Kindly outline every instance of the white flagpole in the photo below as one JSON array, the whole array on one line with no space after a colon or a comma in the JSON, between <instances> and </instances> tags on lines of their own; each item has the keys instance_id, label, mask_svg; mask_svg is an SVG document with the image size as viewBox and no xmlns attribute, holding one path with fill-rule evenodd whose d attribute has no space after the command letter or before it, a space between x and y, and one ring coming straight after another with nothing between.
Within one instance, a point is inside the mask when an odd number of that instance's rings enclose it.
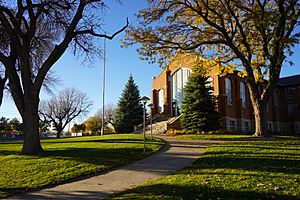
<instances>
[{"instance_id":1,"label":"white flagpole","mask_svg":"<svg viewBox=\"0 0 300 200\"><path fill-rule=\"evenodd\" d=\"M104 120L105 108L104 109L105 105L105 83L106 67L106 39L104 36L104 53L103 60L104 58L103 65L103 88L102 93L103 91L102 98L103 98L102 101L102 121L101 136L103 136L104 132L104 122L105 118Z\"/></svg>"}]
</instances>

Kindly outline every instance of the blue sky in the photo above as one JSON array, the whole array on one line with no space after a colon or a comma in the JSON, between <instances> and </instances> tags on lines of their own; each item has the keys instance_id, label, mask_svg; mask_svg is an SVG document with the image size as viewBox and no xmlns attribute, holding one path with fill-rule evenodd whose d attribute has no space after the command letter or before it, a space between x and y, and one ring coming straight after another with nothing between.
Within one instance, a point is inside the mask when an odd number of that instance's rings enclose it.
<instances>
[{"instance_id":1,"label":"blue sky","mask_svg":"<svg viewBox=\"0 0 300 200\"><path fill-rule=\"evenodd\" d=\"M120 47L120 41L125 34L123 33L115 37L113 41L106 40L107 51L106 68L106 93L105 104L110 103L117 104L119 98L125 85L127 82L130 74L132 74L135 81L139 87L141 96L147 95L150 98L152 82L152 77L160 73L161 69L157 64L150 65L145 61L139 60L138 55L136 51L136 47L124 48ZM75 58L70 52L66 52L63 56L53 67L55 74L59 76L62 84L57 86L54 91L57 92L67 87L74 87L83 92L87 93L87 96L92 100L94 105L89 115L93 115L102 105L102 88L103 66L103 60L96 60L92 66L82 66L81 61ZM109 33L113 33L125 25L126 21L126 17L128 17L131 24L135 24L136 22L134 15L140 9L147 5L146 0L132 1L125 0L121 5L116 1L110 1L105 20L105 25L104 30ZM16 117L21 118L11 98L9 97L5 97L3 104L0 108L0 117L4 116L8 118ZM49 98L46 94L42 93L40 97L42 99ZM103 39L100 39L102 46L103 44ZM78 119L76 122L82 120Z\"/></svg>"},{"instance_id":2,"label":"blue sky","mask_svg":"<svg viewBox=\"0 0 300 200\"><path fill-rule=\"evenodd\" d=\"M106 94L105 103L111 103L116 104L128 79L129 75L132 74L135 81L139 87L141 96L151 96L152 77L158 75L162 69L156 64L149 64L145 61L139 60L136 50L137 46L135 46L128 48L120 48L120 41L123 37L124 33L119 35L112 41L107 40L106 79ZM67 87L74 87L83 92L87 93L87 96L92 100L94 105L89 115L90 116L94 114L102 105L102 88L103 66L103 60L96 60L91 67L82 66L81 61L72 56L70 52L66 52L62 58L53 66L53 69L60 78L62 84L57 86L55 90L57 92ZM138 12L138 10L147 6L147 0L131 1L125 0L121 5L115 1L110 1L105 20L105 25L104 29L109 33L112 33L124 25L126 21L126 17L128 17L131 24L136 24L136 20L133 14ZM292 59L295 65L291 67L285 62L281 75L283 77L298 74L300 74L300 45L298 45L294 48L295 52ZM7 96L4 99L3 105L0 108L0 117L4 116L8 118L16 117L20 118L17 110L11 98ZM45 99L49 98L46 94L42 93L40 98ZM77 119L74 123L79 123L83 120Z\"/></svg>"}]
</instances>

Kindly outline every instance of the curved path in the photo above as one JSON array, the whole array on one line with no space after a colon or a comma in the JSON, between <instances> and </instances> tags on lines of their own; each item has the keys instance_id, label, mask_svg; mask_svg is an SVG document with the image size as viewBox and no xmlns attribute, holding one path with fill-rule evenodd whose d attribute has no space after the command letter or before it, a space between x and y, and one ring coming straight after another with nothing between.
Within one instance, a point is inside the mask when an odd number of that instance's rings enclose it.
<instances>
[{"instance_id":1,"label":"curved path","mask_svg":"<svg viewBox=\"0 0 300 200\"><path fill-rule=\"evenodd\" d=\"M51 188L45 189L38 191L24 194L9 199L17 199L21 200L34 199L68 199L72 200L79 199L100 199L117 192L123 191L127 189L144 183L149 180L157 178L178 170L195 161L204 152L205 148L214 143L213 141L197 140L188 141L186 140L181 140L171 137L160 137L166 141L166 145L158 152L146 158L104 174L79 181L68 183Z\"/></svg>"}]
</instances>

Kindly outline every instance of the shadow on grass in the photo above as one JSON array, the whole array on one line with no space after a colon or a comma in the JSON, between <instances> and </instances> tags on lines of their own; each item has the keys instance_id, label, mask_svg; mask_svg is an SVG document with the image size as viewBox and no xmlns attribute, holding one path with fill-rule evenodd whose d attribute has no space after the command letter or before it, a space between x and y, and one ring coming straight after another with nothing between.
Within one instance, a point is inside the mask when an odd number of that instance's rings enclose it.
<instances>
[{"instance_id":1,"label":"shadow on grass","mask_svg":"<svg viewBox=\"0 0 300 200\"><path fill-rule=\"evenodd\" d=\"M191 135L191 138L195 140L199 139L200 140L209 140L224 141L239 142L243 142L266 141L282 141L287 140L285 141L296 140L300 140L300 137L296 136L276 136L276 135L268 137L259 137L248 135L240 136L242 135L232 135L220 134L202 135L198 134L200 135L195 134L197 135ZM188 135L189 137L188 133L187 135L182 135L185 136L189 139ZM180 139L180 134L179 137Z\"/></svg>"},{"instance_id":2,"label":"shadow on grass","mask_svg":"<svg viewBox=\"0 0 300 200\"><path fill-rule=\"evenodd\" d=\"M148 155L154 153L148 148L146 153L143 153L143 149L141 144L141 147L115 148L83 148L69 148L50 150L44 152L40 155L36 156L23 156L19 159L37 159L41 158L45 159L50 158L49 160L53 162L60 160L65 160L76 161L76 163L86 163L100 166L99 170L93 171L87 171L82 173L78 176L71 177L64 180L56 180L52 183L46 185L42 185L39 189L55 186L58 184L67 183L80 180L104 173L108 170L124 165L128 164L136 160L142 159ZM7 196L19 194L23 193L27 191L35 191L37 188L22 188L10 187L6 188L0 187L0 200L2 196ZM19 155L19 151L9 151L1 150L0 154L13 155ZM80 195L84 196L91 197L91 195L98 195L101 193L96 193L94 194L83 191ZM69 199L69 194L64 193L58 195L58 197L68 197ZM92 196L94 197L89 199L96 199L96 196ZM38 195L36 199L40 199ZM33 199L36 196L32 196ZM46 196L45 199L49 199ZM25 199L31 199L30 197ZM70 198L72 195L70 193Z\"/></svg>"},{"instance_id":3,"label":"shadow on grass","mask_svg":"<svg viewBox=\"0 0 300 200\"><path fill-rule=\"evenodd\" d=\"M40 156L45 157L59 157L81 159L86 160L84 159L89 159L112 158L116 157L117 158L121 156L119 155L137 154L137 152L141 152L143 148L135 148L131 147L129 148L108 148L106 149L102 148L96 149L98 148L67 148L59 150L48 150L42 153Z\"/></svg>"},{"instance_id":4,"label":"shadow on grass","mask_svg":"<svg viewBox=\"0 0 300 200\"><path fill-rule=\"evenodd\" d=\"M292 151L296 152L297 150L297 153L293 153L292 155L300 156L300 142L294 143L287 143L289 144L283 143L259 143L253 142L255 143L244 143L236 144L232 143L230 144L228 143L224 145L219 143L218 148L223 148L227 149L230 148L235 149L239 148L240 150L241 151L237 151L229 152L228 150L223 151L221 150L217 152L214 152L214 154L237 153L244 154L249 153L256 154L260 154L259 150L263 151L260 153L266 155L266 150L270 154L279 154L288 155L290 154L283 151ZM270 151L268 151L268 150L272 150Z\"/></svg>"},{"instance_id":5,"label":"shadow on grass","mask_svg":"<svg viewBox=\"0 0 300 200\"><path fill-rule=\"evenodd\" d=\"M249 199L283 199L288 200L299 199L294 196L283 195L272 193L267 194L253 191L226 190L226 189L209 186L201 185L190 185L186 186L170 184L155 184L148 186L141 186L116 195L117 199L123 199L121 200L130 199L180 199L184 200L197 199Z\"/></svg>"},{"instance_id":6,"label":"shadow on grass","mask_svg":"<svg viewBox=\"0 0 300 200\"><path fill-rule=\"evenodd\" d=\"M225 169L236 169L272 172L281 172L289 174L300 174L300 148L294 148L293 141L286 144L280 143L279 144L271 142L271 143L256 142L252 143L242 143L237 145L229 144L222 144L218 145L216 151L209 151L205 152L203 158L196 162L194 166L197 167L205 168L206 166L210 169L224 168ZM298 147L300 146L300 142L296 142Z\"/></svg>"},{"instance_id":7,"label":"shadow on grass","mask_svg":"<svg viewBox=\"0 0 300 200\"><path fill-rule=\"evenodd\" d=\"M136 144L143 144L143 139L105 139L87 140L76 140L77 138L73 140L71 140L68 138L61 138L63 139L58 139L54 141L52 140L43 140L42 142L46 144L57 143L57 144L61 144L66 143L66 144L71 143L71 144L80 143L110 143L123 144L121 143L129 144L127 143ZM147 143L155 144L159 144L159 141L151 140L153 141L151 141L147 139Z\"/></svg>"},{"instance_id":8,"label":"shadow on grass","mask_svg":"<svg viewBox=\"0 0 300 200\"><path fill-rule=\"evenodd\" d=\"M21 196L22 199L34 199L41 200L58 199L62 199L60 200L67 199L71 200L78 199L99 199L108 195L109 194L104 192L98 191L93 191L77 190L75 194L73 191L53 191L49 190L44 193L29 193L22 195Z\"/></svg>"},{"instance_id":9,"label":"shadow on grass","mask_svg":"<svg viewBox=\"0 0 300 200\"><path fill-rule=\"evenodd\" d=\"M43 143L60 143L58 144L65 143L93 143L97 142L104 143L139 143L143 141L140 139L100 139L82 140L78 140L78 138L61 138L59 139L47 139L43 140Z\"/></svg>"},{"instance_id":10,"label":"shadow on grass","mask_svg":"<svg viewBox=\"0 0 300 200\"><path fill-rule=\"evenodd\" d=\"M219 169L229 169L244 170L254 172L254 171L263 172L272 172L290 174L300 174L300 161L295 159L288 160L288 159L263 158L252 157L242 158L244 157L226 158L214 157L216 158L209 157L205 157L195 163L190 169L201 169L198 174L202 174L201 170L210 169L208 170Z\"/></svg>"},{"instance_id":11,"label":"shadow on grass","mask_svg":"<svg viewBox=\"0 0 300 200\"><path fill-rule=\"evenodd\" d=\"M20 155L21 154L20 150L0 150L0 156L16 155Z\"/></svg>"},{"instance_id":12,"label":"shadow on grass","mask_svg":"<svg viewBox=\"0 0 300 200\"><path fill-rule=\"evenodd\" d=\"M15 144L22 144L23 142L23 140L16 140L12 141L0 141L0 144L6 145Z\"/></svg>"},{"instance_id":13,"label":"shadow on grass","mask_svg":"<svg viewBox=\"0 0 300 200\"><path fill-rule=\"evenodd\" d=\"M141 144L141 145L145 142L141 139L110 139L88 140L82 140L78 141L76 140L72 141L63 139L55 139L55 141L48 139L42 141L42 145L56 145L66 144L67 147L60 147L56 150L51 150L44 148L45 152L40 155L43 156L54 156L79 157L83 155L88 157L92 157L96 156L97 158L97 153L100 153L104 155L110 155L111 153L123 151L124 153L128 151L138 151L142 148L133 148L133 147L122 149L124 148L111 148L110 150L103 148L100 146L97 148L89 148L81 147L81 144L85 143L89 144L90 143L98 143L105 144L103 143L114 144L135 144L133 145ZM0 155L20 155L20 150L14 150L0 149ZM158 145L162 142L153 140L146 140L147 145ZM0 144L7 145L21 145L21 142L7 142L1 143ZM68 148L67 144L71 144L73 148ZM78 148L74 147L78 142Z\"/></svg>"},{"instance_id":14,"label":"shadow on grass","mask_svg":"<svg viewBox=\"0 0 300 200\"><path fill-rule=\"evenodd\" d=\"M80 148L69 148L50 150L49 149L45 151L39 155L35 156L25 156L25 158L52 158L59 159L72 160L89 163L96 164L101 164L105 160L110 159L113 161L114 159L125 160L131 157L136 158L144 157L145 155L140 153L143 151L143 147L137 148L139 147L117 148L84 148L78 147ZM20 151L0 150L0 155L20 155ZM152 150L151 152L148 148L148 152L145 154L151 154Z\"/></svg>"},{"instance_id":15,"label":"shadow on grass","mask_svg":"<svg viewBox=\"0 0 300 200\"><path fill-rule=\"evenodd\" d=\"M0 187L0 199L1 199L9 194L9 195L14 194L18 194L23 193L29 189L25 187L16 187L4 188Z\"/></svg>"}]
</instances>

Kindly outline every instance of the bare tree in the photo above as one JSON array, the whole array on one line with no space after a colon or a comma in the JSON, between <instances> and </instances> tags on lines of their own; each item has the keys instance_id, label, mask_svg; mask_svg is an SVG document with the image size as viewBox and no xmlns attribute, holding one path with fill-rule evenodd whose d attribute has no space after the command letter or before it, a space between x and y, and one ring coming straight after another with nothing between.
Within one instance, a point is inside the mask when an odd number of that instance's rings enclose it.
<instances>
[{"instance_id":1,"label":"bare tree","mask_svg":"<svg viewBox=\"0 0 300 200\"><path fill-rule=\"evenodd\" d=\"M116 106L113 104L108 104L104 106L104 121L105 125L109 123L113 126L114 126L114 121L116 109ZM102 119L102 108L98 110L95 116L96 116Z\"/></svg>"},{"instance_id":2,"label":"bare tree","mask_svg":"<svg viewBox=\"0 0 300 200\"><path fill-rule=\"evenodd\" d=\"M59 93L57 96L52 97L49 101L41 102L39 111L40 117L42 121L52 123L56 130L57 134L57 138L60 138L61 133L64 129L74 118L79 117L85 116L89 111L92 105L91 101L88 99L86 94L79 91L73 88L67 88Z\"/></svg>"},{"instance_id":3,"label":"bare tree","mask_svg":"<svg viewBox=\"0 0 300 200\"><path fill-rule=\"evenodd\" d=\"M61 57L70 46L75 54L80 55L84 53L87 59L92 59L94 55L98 55L101 52L95 39L103 37L108 39L112 39L119 33L125 30L128 25L128 20L125 26L111 35L107 35L103 29L103 12L107 6L103 0L17 0L10 1L0 1L0 31L6 39L3 45L0 46L0 61L4 67L4 72L7 76L9 89L14 101L23 121L23 130L24 136L22 154L37 154L43 151L40 143L39 132L39 117L38 112L40 91L51 68Z\"/></svg>"},{"instance_id":4,"label":"bare tree","mask_svg":"<svg viewBox=\"0 0 300 200\"><path fill-rule=\"evenodd\" d=\"M125 45L131 45L135 43L142 43L138 51L143 58L155 63L157 59L160 61L174 57L177 53L190 52L212 60L217 65L225 72L235 69L240 69L248 87L252 104L254 110L255 124L255 135L258 136L268 135L266 116L266 105L271 93L279 78L283 62L286 60L286 56L293 53L292 47L299 43L300 32L296 29L299 25L300 7L299 0L196 0L148 0L149 7L140 11L138 15L139 23L139 27L132 27L126 32L128 33L125 39Z\"/></svg>"}]
</instances>

